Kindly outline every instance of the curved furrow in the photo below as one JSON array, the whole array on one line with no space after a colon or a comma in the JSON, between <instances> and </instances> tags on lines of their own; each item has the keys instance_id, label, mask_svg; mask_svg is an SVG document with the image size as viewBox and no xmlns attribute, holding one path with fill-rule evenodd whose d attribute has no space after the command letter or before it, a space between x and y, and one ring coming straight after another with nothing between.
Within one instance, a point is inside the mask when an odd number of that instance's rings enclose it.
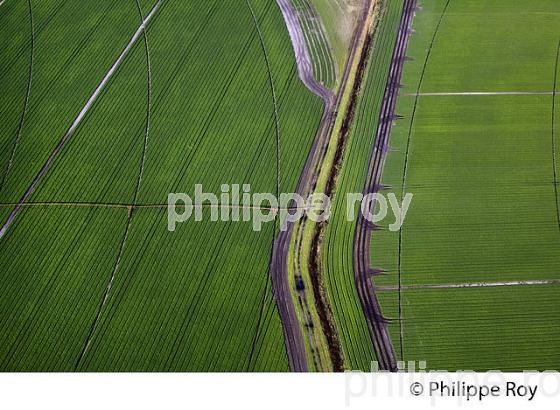
<instances>
[{"instance_id":1,"label":"curved furrow","mask_svg":"<svg viewBox=\"0 0 560 410\"><path fill-rule=\"evenodd\" d=\"M421 90L423 83L428 63L433 47L446 13L450 4L451 0L447 0L435 29L427 51L417 87L415 99L413 106L409 128L407 136L407 141L405 154L404 167L401 189L401 198L403 198L405 193L410 151L410 146L414 122ZM398 303L399 325L399 334L401 350L401 360L404 360L404 336L402 310L402 259L403 237L404 226L402 226L399 232L398 247L398 261L397 265L398 277Z\"/></svg>"},{"instance_id":2,"label":"curved furrow","mask_svg":"<svg viewBox=\"0 0 560 410\"><path fill-rule=\"evenodd\" d=\"M0 191L1 191L7 178L13 163L18 146L21 139L25 122L25 119L28 109L31 89L33 76L33 67L35 47L35 32L33 16L33 10L31 0L28 0L31 44L29 65L28 78L25 100L24 101L24 105L17 132L14 139L10 156L5 168L0 179ZM3 3L3 0L0 5L0 7Z\"/></svg>"},{"instance_id":3,"label":"curved furrow","mask_svg":"<svg viewBox=\"0 0 560 410\"><path fill-rule=\"evenodd\" d=\"M276 197L278 198L280 194L280 129L277 97L273 78L272 74L270 61L263 35L253 8L251 4L250 0L244 0L251 14L255 27L257 31L265 62L267 69L272 98L272 103L274 112L275 122L276 144L276 172L277 176L276 187L277 188Z\"/></svg>"},{"instance_id":4,"label":"curved furrow","mask_svg":"<svg viewBox=\"0 0 560 410\"><path fill-rule=\"evenodd\" d=\"M553 181L556 203L556 209L557 219L559 230L560 228L560 207L559 188L558 171L557 148L558 148L556 130L556 113L555 115L556 107L556 100L558 76L558 72L560 57L560 39L559 41L557 49L554 73L554 80L552 98L552 163L553 169L554 183Z\"/></svg>"},{"instance_id":5,"label":"curved furrow","mask_svg":"<svg viewBox=\"0 0 560 410\"><path fill-rule=\"evenodd\" d=\"M146 27L146 22L139 0L135 0L137 10L139 14L140 20L143 25L143 38L146 57L147 79L147 104L143 146L140 159L139 170L136 182L131 208L129 209L124 233L121 240L117 257L112 273L101 302L81 352L75 366L77 371L84 357L88 351L94 334L98 326L102 311L108 300L115 278L120 266L128 237L140 190L144 172L145 160L149 141L150 123L152 107L152 79L151 62L147 32Z\"/></svg>"}]
</instances>

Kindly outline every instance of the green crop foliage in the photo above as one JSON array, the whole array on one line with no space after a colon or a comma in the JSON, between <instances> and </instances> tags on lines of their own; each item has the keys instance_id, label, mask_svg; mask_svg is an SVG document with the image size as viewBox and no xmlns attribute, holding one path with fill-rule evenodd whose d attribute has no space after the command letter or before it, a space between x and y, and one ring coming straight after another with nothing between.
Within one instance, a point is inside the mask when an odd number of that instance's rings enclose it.
<instances>
[{"instance_id":1,"label":"green crop foliage","mask_svg":"<svg viewBox=\"0 0 560 410\"><path fill-rule=\"evenodd\" d=\"M186 222L173 233L167 232L166 204L168 192L194 193L194 184L202 184L205 192L219 193L221 184L251 184L253 192L294 191L322 115L322 101L310 93L299 80L290 40L281 12L273 1L251 0L255 20L245 2L164 0L146 29L148 48L142 35L135 44L56 159L0 243L1 278L6 294L2 299L0 369L26 371L190 370L195 371L287 371L288 365L282 329L268 272L274 227L269 223L262 232L252 232L251 223ZM141 22L136 1L84 3L76 0L32 2L35 27L33 79L26 118L11 170L0 193L2 223L106 73L128 43ZM23 108L31 43L26 2L9 1L0 11L2 39L9 38L9 46L0 50L1 61L9 61L0 71L0 94L11 96L0 109L9 114L1 118L2 166L6 163ZM145 17L155 2L144 0L139 3ZM159 207L127 209L134 203ZM146 158L140 183L141 158ZM146 129L150 126L145 150Z\"/></svg>"}]
</instances>

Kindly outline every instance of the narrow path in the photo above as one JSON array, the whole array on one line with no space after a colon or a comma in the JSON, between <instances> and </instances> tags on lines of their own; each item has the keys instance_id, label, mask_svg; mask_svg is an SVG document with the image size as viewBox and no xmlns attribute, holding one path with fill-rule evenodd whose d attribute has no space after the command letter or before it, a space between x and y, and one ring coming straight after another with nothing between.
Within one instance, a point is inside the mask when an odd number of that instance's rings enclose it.
<instances>
[{"instance_id":1,"label":"narrow path","mask_svg":"<svg viewBox=\"0 0 560 410\"><path fill-rule=\"evenodd\" d=\"M152 85L151 62L148 39L146 28L147 21L144 17L139 0L135 0L136 6L141 23L146 57L147 79L147 103L143 145L139 167L138 175L136 181L132 204L127 215L127 219L125 229L119 245L119 250L116 261L102 299L97 311L96 315L75 366L75 370L78 370L81 363L88 351L94 334L97 328L105 305L109 298L110 292L113 286L116 275L119 270L129 234L132 221L142 181L144 172L145 161L149 140L150 125L152 101ZM159 1L156 6L160 5Z\"/></svg>"},{"instance_id":2,"label":"narrow path","mask_svg":"<svg viewBox=\"0 0 560 410\"><path fill-rule=\"evenodd\" d=\"M33 76L33 68L35 48L35 31L32 5L31 0L28 0L29 17L30 27L30 37L31 45L29 65L27 88L21 117L17 132L13 142L10 156L5 169L0 179L0 192L4 186L4 184L8 177L9 172L12 166L19 143L21 139L28 109ZM3 0L0 6L5 2Z\"/></svg>"},{"instance_id":3,"label":"narrow path","mask_svg":"<svg viewBox=\"0 0 560 410\"><path fill-rule=\"evenodd\" d=\"M560 280L538 280L516 281L486 282L463 283L453 284L426 284L394 286L388 286L376 287L376 291L385 292L404 290L433 289L455 289L470 288L493 287L531 286L540 285L560 285Z\"/></svg>"},{"instance_id":4,"label":"narrow path","mask_svg":"<svg viewBox=\"0 0 560 410\"><path fill-rule=\"evenodd\" d=\"M282 323L290 369L296 372L308 371L308 366L304 341L299 321L296 313L288 278L288 255L290 244L294 229L294 225L290 224L287 230L279 233L274 243L270 268L270 272L272 279L274 295ZM322 99L325 104L324 112L318 131L311 148L296 190L297 194L304 195L309 189L309 180L313 174L312 167L317 163L316 154L325 144L328 139L328 129L332 119L333 93L315 80L310 56L297 15L290 0L276 0L282 13L290 36L297 65L299 78L309 90Z\"/></svg>"},{"instance_id":5,"label":"narrow path","mask_svg":"<svg viewBox=\"0 0 560 410\"><path fill-rule=\"evenodd\" d=\"M411 97L434 96L488 96L511 95L554 95L560 93L555 90L553 91L519 91L497 92L488 91L486 92L482 91L468 92L428 92L406 93L400 94L400 96Z\"/></svg>"},{"instance_id":6,"label":"narrow path","mask_svg":"<svg viewBox=\"0 0 560 410\"><path fill-rule=\"evenodd\" d=\"M404 197L405 193L406 181L408 170L410 150L412 136L412 132L416 113L419 99L429 59L436 39L451 1L452 0L447 0L439 19L430 42L428 50L426 54L418 84L408 132L403 175L401 189L401 197ZM402 262L403 236L404 226L399 230L398 251L398 272L399 294L398 302L401 355L401 360L404 360L404 335L402 311Z\"/></svg>"},{"instance_id":7,"label":"narrow path","mask_svg":"<svg viewBox=\"0 0 560 410\"><path fill-rule=\"evenodd\" d=\"M34 179L17 204L0 230L0 239L4 236L11 225L21 210L24 204L32 194L50 168L52 164L58 156L66 143L73 134L85 116L124 60L138 39L144 31L145 27L153 17L161 4L162 0L158 0L146 18L140 25L123 51L101 81L95 90L54 149Z\"/></svg>"},{"instance_id":8,"label":"narrow path","mask_svg":"<svg viewBox=\"0 0 560 410\"><path fill-rule=\"evenodd\" d=\"M368 223L360 212L359 213L354 241L354 253L353 258L356 287L368 326L380 369L392 371L397 371L395 352L387 326L387 320L383 317L373 284L371 275L369 250L372 231L375 227ZM375 141L369 162L369 167L364 189L364 193L373 193L379 191L385 156L388 150L389 137L395 116L396 102L407 48L412 26L412 21L416 7L416 0L405 0L403 7L399 29L393 52L391 65L386 85L383 102L379 116L378 128L375 137Z\"/></svg>"}]
</instances>

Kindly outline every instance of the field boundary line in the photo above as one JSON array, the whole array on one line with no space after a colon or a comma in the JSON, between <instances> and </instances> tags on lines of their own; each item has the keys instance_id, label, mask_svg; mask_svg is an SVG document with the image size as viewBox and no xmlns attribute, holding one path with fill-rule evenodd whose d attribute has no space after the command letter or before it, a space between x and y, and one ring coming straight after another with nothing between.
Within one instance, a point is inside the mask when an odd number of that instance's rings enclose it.
<instances>
[{"instance_id":1,"label":"field boundary line","mask_svg":"<svg viewBox=\"0 0 560 410\"><path fill-rule=\"evenodd\" d=\"M418 84L407 137L401 192L401 198L404 197L404 192L406 185L406 181L408 169L412 132L419 99L429 59L436 39L451 1L447 0L435 29L426 54ZM405 361L404 354L404 332L402 316L403 312L402 305L402 262L403 234L404 226L399 230L398 247L398 286L399 290L398 301L399 327L400 346L401 360Z\"/></svg>"},{"instance_id":2,"label":"field boundary line","mask_svg":"<svg viewBox=\"0 0 560 410\"><path fill-rule=\"evenodd\" d=\"M377 291L386 292L401 290L439 289L458 289L471 288L494 287L532 286L539 285L560 285L560 279L554 279L550 280L535 280L513 281L487 282L476 282L452 284L424 284L412 285L392 286L381 286L376 288Z\"/></svg>"},{"instance_id":3,"label":"field boundary line","mask_svg":"<svg viewBox=\"0 0 560 410\"><path fill-rule=\"evenodd\" d=\"M9 172L12 167L16 152L23 133L23 129L25 124L25 118L29 108L29 104L33 75L33 71L35 48L35 30L32 5L31 0L28 0L29 16L31 40L31 47L29 64L28 79L26 92L23 109L17 132L12 145L12 148L9 160L3 173L0 182L0 191L3 189L5 181L7 180ZM0 6L5 2L3 0Z\"/></svg>"},{"instance_id":4,"label":"field boundary line","mask_svg":"<svg viewBox=\"0 0 560 410\"><path fill-rule=\"evenodd\" d=\"M554 91L509 91L503 92L495 91L485 91L463 92L427 92L407 93L403 93L398 96L411 97L436 96L496 96L505 95L503 96L512 95L555 95L560 93L554 89Z\"/></svg>"},{"instance_id":5,"label":"field boundary line","mask_svg":"<svg viewBox=\"0 0 560 410\"><path fill-rule=\"evenodd\" d=\"M22 206L32 194L50 168L52 164L59 154L66 143L73 134L85 116L124 60L142 33L146 26L153 17L161 4L162 0L158 0L151 10L149 14L133 35L127 45L101 81L91 96L81 110L52 152L37 175L19 201L0 230L0 239L4 236L22 208Z\"/></svg>"},{"instance_id":6,"label":"field boundary line","mask_svg":"<svg viewBox=\"0 0 560 410\"><path fill-rule=\"evenodd\" d=\"M554 181L554 188L556 207L556 211L558 226L560 231L560 201L558 189L558 176L556 151L557 149L557 137L555 128L556 126L556 100L558 75L558 71L560 56L560 39L558 43L557 49L554 73L554 79L552 99L552 160L553 171Z\"/></svg>"}]
</instances>

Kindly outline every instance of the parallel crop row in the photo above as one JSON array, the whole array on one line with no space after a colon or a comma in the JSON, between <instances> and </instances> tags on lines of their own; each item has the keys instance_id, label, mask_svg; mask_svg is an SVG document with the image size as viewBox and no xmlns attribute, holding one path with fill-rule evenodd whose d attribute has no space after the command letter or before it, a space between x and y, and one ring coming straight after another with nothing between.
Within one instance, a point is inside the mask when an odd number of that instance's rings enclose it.
<instances>
[{"instance_id":1,"label":"parallel crop row","mask_svg":"<svg viewBox=\"0 0 560 410\"><path fill-rule=\"evenodd\" d=\"M243 1L231 6L220 1L196 2L165 0L147 29L151 67L151 98L148 106L148 70L145 43L138 41L33 194L31 202L61 203L60 207L24 209L0 243L0 256L5 262L1 278L12 291L2 301L4 311L15 313L2 315L0 370L277 370L288 370L280 322L272 296L268 268L273 235L273 225L256 234L249 223L194 223L180 225L175 233L167 232L166 209L133 209L126 229L127 213L122 209L76 209L67 205L78 202L132 204L139 173L148 115L150 119L149 138L138 199L140 204L165 204L169 192L193 193L194 184L203 184L205 192L220 192L220 184L251 184L254 192L270 192L294 190L322 112L322 103L301 85L283 18L274 1L251 0L257 23ZM26 124L12 170L0 197L3 204L18 200L68 126L140 23L136 1L89 6L70 0L55 9L52 2L42 2L36 11L37 30L36 87L32 92ZM67 48L53 46L61 38L70 39ZM139 2L145 16L153 1ZM85 237L99 245L94 247L80 241ZM9 206L1 206L0 213L4 220ZM270 89L270 76L276 89L276 100ZM0 87L6 87L8 77L1 77ZM266 65L263 46L271 59ZM52 292L51 288L65 288L65 292ZM85 286L90 293L80 299ZM39 311L45 302L53 306ZM261 44L256 24L264 37ZM279 117L276 131L275 104ZM30 313L18 315L22 308Z\"/></svg>"},{"instance_id":2,"label":"parallel crop row","mask_svg":"<svg viewBox=\"0 0 560 410\"><path fill-rule=\"evenodd\" d=\"M382 4L380 20L373 37L372 48L367 69L355 113L355 118L349 135L342 168L339 175L332 213L325 237L325 246L323 261L326 285L340 337L345 358L352 369L369 370L375 355L356 290L353 269L353 244L356 222L346 220L346 194L351 193L362 192L367 170L368 160L374 141L377 127L379 112L384 92L402 9L402 1L387 1Z\"/></svg>"},{"instance_id":3,"label":"parallel crop row","mask_svg":"<svg viewBox=\"0 0 560 410\"><path fill-rule=\"evenodd\" d=\"M315 79L328 88L332 88L336 85L337 77L337 67L333 57L331 47L321 19L316 10L309 0L291 0L298 14L299 21L302 28L306 43L309 50L312 62Z\"/></svg>"}]
</instances>

